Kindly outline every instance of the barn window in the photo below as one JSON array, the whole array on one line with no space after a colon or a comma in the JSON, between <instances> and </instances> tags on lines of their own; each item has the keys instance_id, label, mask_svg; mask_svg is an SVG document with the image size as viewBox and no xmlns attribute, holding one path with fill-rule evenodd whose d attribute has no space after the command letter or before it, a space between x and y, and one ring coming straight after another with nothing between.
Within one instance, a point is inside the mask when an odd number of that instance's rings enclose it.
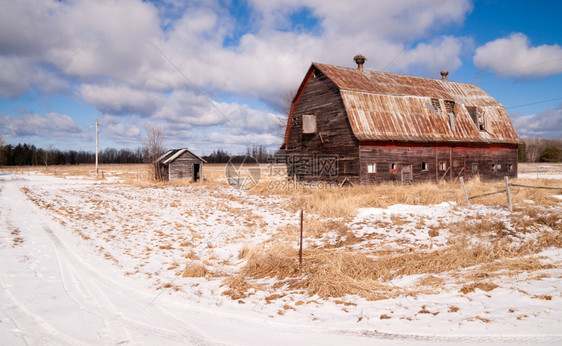
<instances>
[{"instance_id":1,"label":"barn window","mask_svg":"<svg viewBox=\"0 0 562 346\"><path fill-rule=\"evenodd\" d=\"M422 162L421 165L421 170L423 171L427 171L428 169L428 164L426 162Z\"/></svg>"},{"instance_id":2,"label":"barn window","mask_svg":"<svg viewBox=\"0 0 562 346\"><path fill-rule=\"evenodd\" d=\"M441 107L439 100L435 98L432 98L431 100L431 104L436 111L438 111L442 108Z\"/></svg>"},{"instance_id":3,"label":"barn window","mask_svg":"<svg viewBox=\"0 0 562 346\"><path fill-rule=\"evenodd\" d=\"M497 164L497 168L496 166L497 171L500 171L502 166L500 165L502 164Z\"/></svg>"},{"instance_id":4,"label":"barn window","mask_svg":"<svg viewBox=\"0 0 562 346\"><path fill-rule=\"evenodd\" d=\"M303 134L313 134L317 132L316 115L306 114L302 116L303 122Z\"/></svg>"},{"instance_id":5,"label":"barn window","mask_svg":"<svg viewBox=\"0 0 562 346\"><path fill-rule=\"evenodd\" d=\"M497 171L496 168L496 164L491 164L491 168L492 172L496 172Z\"/></svg>"},{"instance_id":6,"label":"barn window","mask_svg":"<svg viewBox=\"0 0 562 346\"><path fill-rule=\"evenodd\" d=\"M513 164L509 164L509 171L513 171Z\"/></svg>"},{"instance_id":7,"label":"barn window","mask_svg":"<svg viewBox=\"0 0 562 346\"><path fill-rule=\"evenodd\" d=\"M447 165L446 161L443 161L439 162L439 170L442 171L446 171L447 169Z\"/></svg>"},{"instance_id":8,"label":"barn window","mask_svg":"<svg viewBox=\"0 0 562 346\"><path fill-rule=\"evenodd\" d=\"M396 173L397 171L397 163L392 163L391 162L390 167L392 173Z\"/></svg>"},{"instance_id":9,"label":"barn window","mask_svg":"<svg viewBox=\"0 0 562 346\"><path fill-rule=\"evenodd\" d=\"M446 112L449 113L453 113L454 115L455 106L455 102L450 100L444 100Z\"/></svg>"},{"instance_id":10,"label":"barn window","mask_svg":"<svg viewBox=\"0 0 562 346\"><path fill-rule=\"evenodd\" d=\"M478 172L478 164L476 163L472 163L472 172L473 174L477 174Z\"/></svg>"},{"instance_id":11,"label":"barn window","mask_svg":"<svg viewBox=\"0 0 562 346\"><path fill-rule=\"evenodd\" d=\"M484 113L480 108L476 107L466 107L467 110L472 119L476 126L479 131L485 131L486 129L486 123Z\"/></svg>"},{"instance_id":12,"label":"barn window","mask_svg":"<svg viewBox=\"0 0 562 346\"><path fill-rule=\"evenodd\" d=\"M368 164L367 169L368 169L368 173L376 173L376 163L371 163L373 164Z\"/></svg>"},{"instance_id":13,"label":"barn window","mask_svg":"<svg viewBox=\"0 0 562 346\"><path fill-rule=\"evenodd\" d=\"M297 125L295 126L302 125L301 116L296 115L293 117L293 121L292 125Z\"/></svg>"}]
</instances>

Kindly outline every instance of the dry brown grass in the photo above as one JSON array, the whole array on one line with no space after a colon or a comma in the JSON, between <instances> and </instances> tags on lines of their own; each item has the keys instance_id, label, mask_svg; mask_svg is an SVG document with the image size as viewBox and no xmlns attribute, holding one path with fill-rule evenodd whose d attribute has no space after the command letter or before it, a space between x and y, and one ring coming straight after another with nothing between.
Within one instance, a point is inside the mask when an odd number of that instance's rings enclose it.
<instances>
[{"instance_id":1,"label":"dry brown grass","mask_svg":"<svg viewBox=\"0 0 562 346\"><path fill-rule=\"evenodd\" d=\"M470 293L475 291L475 289L479 289L488 292L498 287L499 286L495 284L490 282L480 282L476 283L472 283L467 285L465 285L459 291L464 294Z\"/></svg>"},{"instance_id":2,"label":"dry brown grass","mask_svg":"<svg viewBox=\"0 0 562 346\"><path fill-rule=\"evenodd\" d=\"M223 281L229 287L225 293L235 299L242 299L256 290L280 289L276 294L284 295L286 290L314 295L324 298L339 297L351 294L374 300L441 289L448 280L457 280L466 291L477 287L470 283L482 279L491 280L500 276L549 269L553 265L543 264L536 254L549 247L562 248L562 222L559 216L559 209L552 207L554 190L514 189L515 213L498 220L493 217L475 216L453 224L442 223L436 228L429 228L430 237L447 236L449 242L437 248L416 248L415 244L402 244L395 249L374 250L366 239L357 238L348 226L360 207L385 207L396 204L430 205L452 200L464 206L464 197L458 183L428 183L408 185L384 184L369 186L356 186L326 190L301 189L283 192L267 190L267 177L249 194L280 195L290 200L292 210L305 209L305 238L321 238L328 231L335 232L342 240L333 245L318 245L318 249L305 248L303 266L299 267L297 250L286 245L295 241L298 228L293 224L280 226L271 243L254 247L244 244L239 253L239 259L247 261L241 271ZM213 206L229 213L244 216L244 223L248 229L269 227L262 221L256 221L253 214L231 206L231 200L245 205L247 199L226 194L221 202ZM188 261L183 271L179 264L172 264L169 270L175 270L184 277L209 277L214 263L208 258L201 261ZM474 195L505 189L504 181L484 182L474 179L466 183L470 194ZM194 245L183 239L168 239L153 248L153 252L179 250L185 252ZM207 170L205 174L208 180L199 184L210 188L224 183L224 165ZM57 208L33 195L31 191L23 190L36 203L54 214L76 217L76 211ZM388 281L404 275L422 275L418 287L397 287L390 285ZM505 193L479 199L473 202L494 206L505 205ZM133 179L132 183L142 187L182 186L186 182L158 183L149 180L140 181ZM411 222L394 215L391 219L394 226L401 225L408 227ZM183 208L181 200L167 202L167 208ZM107 208L102 195L95 197L97 208ZM554 182L533 180L528 184L549 186ZM148 213L142 216L146 222L157 217ZM185 258L198 259L192 248ZM348 246L362 242L354 251ZM271 285L269 278L275 278L278 282ZM521 236L533 231L531 238ZM165 234L156 232L158 237L165 238ZM108 226L107 232L118 232ZM92 216L84 214L82 218L87 219ZM133 170L129 165L122 169ZM273 301L275 296L270 295L269 301ZM379 228L385 227L382 220ZM534 201L531 206L526 200Z\"/></svg>"},{"instance_id":3,"label":"dry brown grass","mask_svg":"<svg viewBox=\"0 0 562 346\"><path fill-rule=\"evenodd\" d=\"M41 166L28 166L4 167L0 168L1 171L10 171L19 174L39 173L63 178L70 177L81 177L85 179L98 180L102 180L112 178L118 178L123 181L130 182L147 182L151 180L154 175L152 165L148 164L98 164L98 174L96 175L95 164L81 164L79 165L63 165Z\"/></svg>"},{"instance_id":4,"label":"dry brown grass","mask_svg":"<svg viewBox=\"0 0 562 346\"><path fill-rule=\"evenodd\" d=\"M428 183L422 183L410 185L387 183L376 185L356 185L348 187L324 190L302 190L296 191L293 206L294 210L303 208L308 211L331 217L350 217L355 216L359 208L372 207L386 207L396 204L425 205L436 204L447 201L462 201L462 193L456 184L443 182L438 184Z\"/></svg>"},{"instance_id":5,"label":"dry brown grass","mask_svg":"<svg viewBox=\"0 0 562 346\"><path fill-rule=\"evenodd\" d=\"M208 274L208 272L204 264L203 264L199 261L193 261L193 260L186 263L186 267L183 271L182 273L182 277L203 277Z\"/></svg>"},{"instance_id":6,"label":"dry brown grass","mask_svg":"<svg viewBox=\"0 0 562 346\"><path fill-rule=\"evenodd\" d=\"M307 251L303 261L303 268L299 267L298 255L296 250L281 244L275 244L267 249L263 248L255 248L250 252L247 263L238 275L225 281L231 289L224 294L231 295L235 293L233 300L239 297L252 286L247 279L275 278L279 281L279 285L286 285L293 290L306 292L312 295L316 294L321 297L341 297L347 294L356 294L372 300L387 298L392 295L393 288L379 283L375 279L380 276L379 269L373 265L373 261L359 253L348 251Z\"/></svg>"},{"instance_id":7,"label":"dry brown grass","mask_svg":"<svg viewBox=\"0 0 562 346\"><path fill-rule=\"evenodd\" d=\"M484 233L475 229L465 237L453 240L449 247L427 252L411 252L405 249L389 253L382 253L377 257L367 257L363 253L342 248L336 249L319 248L305 250L302 269L299 265L297 250L282 244L274 244L268 247L259 247L243 250L247 262L238 275L224 282L231 287L227 294L234 292L236 297L246 294L248 289L253 287L252 282L257 279L274 278L279 282L279 286L287 285L288 289L322 297L341 297L347 294L358 295L370 300L384 299L407 293L407 289L390 286L384 283L399 276L425 274L459 273L461 269L474 267L475 269L457 277L459 280L488 278L495 275L505 275L550 268L550 266L542 264L534 255L549 247L562 247L562 234L558 232L541 232L536 239L526 241L516 245L507 240L499 240L490 244L472 245L468 240ZM429 286L435 289L441 287L445 281L429 274L418 283L422 286ZM483 288L475 284L467 287Z\"/></svg>"}]
</instances>

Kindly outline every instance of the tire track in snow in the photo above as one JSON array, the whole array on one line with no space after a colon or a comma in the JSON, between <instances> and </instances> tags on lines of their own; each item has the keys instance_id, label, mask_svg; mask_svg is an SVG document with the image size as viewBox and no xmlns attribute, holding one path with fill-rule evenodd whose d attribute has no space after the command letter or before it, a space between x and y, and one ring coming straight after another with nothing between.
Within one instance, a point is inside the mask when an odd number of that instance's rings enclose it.
<instances>
[{"instance_id":1,"label":"tire track in snow","mask_svg":"<svg viewBox=\"0 0 562 346\"><path fill-rule=\"evenodd\" d=\"M10 292L10 286L0 281L0 286L2 290L2 311L13 323L17 328L16 334L24 340L27 345L50 345L54 344L65 345L78 345L82 344L80 341L70 337L54 328L44 319L40 316L28 310L25 304L20 301ZM0 225L5 225L4 230L9 230L14 223L10 218L15 214L12 205L13 196L19 192L12 184L7 185L13 188L2 188L0 191L0 205L2 205L2 213L0 216Z\"/></svg>"},{"instance_id":2,"label":"tire track in snow","mask_svg":"<svg viewBox=\"0 0 562 346\"><path fill-rule=\"evenodd\" d=\"M192 326L174 316L154 308L149 311L145 308L152 295L138 292L104 275L75 253L53 230L49 225L49 217L21 192L19 187L12 183L4 192L9 192L10 199L19 198L20 202L24 202L29 214L24 217L37 219L41 229L51 239L57 262L59 274L64 292L76 305L76 308L98 317L103 321L104 329L97 332L103 344L120 344L134 342L134 336L146 336L185 344L210 345L215 343ZM40 331L33 333L27 328L23 333L27 336L26 340L33 339L30 343L35 344L42 344L44 337ZM53 336L58 331L36 315L35 320L41 320L40 325L45 326L42 331ZM137 317L122 313L120 307L124 307L127 311L136 310L146 321L139 321ZM18 324L28 325L30 321L21 316L14 316L14 321L26 321ZM15 218L22 218L12 209L5 216ZM58 334L57 339L62 345L67 343L62 336ZM69 339L68 344L74 344L81 343L77 340ZM24 306L20 304L21 310L25 310Z\"/></svg>"}]
</instances>

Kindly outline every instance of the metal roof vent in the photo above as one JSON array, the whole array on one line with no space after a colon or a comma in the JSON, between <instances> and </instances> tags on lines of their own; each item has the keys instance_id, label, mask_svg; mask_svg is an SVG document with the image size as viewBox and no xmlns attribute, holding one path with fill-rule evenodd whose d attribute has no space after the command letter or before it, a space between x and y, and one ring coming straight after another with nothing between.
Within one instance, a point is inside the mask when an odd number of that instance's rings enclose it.
<instances>
[{"instance_id":1,"label":"metal roof vent","mask_svg":"<svg viewBox=\"0 0 562 346\"><path fill-rule=\"evenodd\" d=\"M361 71L365 70L363 66L365 62L367 60L363 55L359 54L353 58L357 65L358 65L357 69Z\"/></svg>"},{"instance_id":2,"label":"metal roof vent","mask_svg":"<svg viewBox=\"0 0 562 346\"><path fill-rule=\"evenodd\" d=\"M447 78L449 72L445 70L441 71L440 73L442 77L441 80L445 81L449 80Z\"/></svg>"}]
</instances>

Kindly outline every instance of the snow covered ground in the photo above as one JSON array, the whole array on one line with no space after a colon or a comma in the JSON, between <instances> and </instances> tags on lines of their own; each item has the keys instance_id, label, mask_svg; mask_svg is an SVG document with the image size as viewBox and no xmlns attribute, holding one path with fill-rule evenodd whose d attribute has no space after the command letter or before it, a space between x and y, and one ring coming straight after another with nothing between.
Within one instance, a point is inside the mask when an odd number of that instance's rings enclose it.
<instances>
[{"instance_id":1,"label":"snow covered ground","mask_svg":"<svg viewBox=\"0 0 562 346\"><path fill-rule=\"evenodd\" d=\"M256 195L223 186L171 186L155 188L87 180L5 172L0 176L0 341L5 345L46 344L68 345L95 344L291 345L295 344L354 345L380 343L393 345L412 344L562 344L562 250L553 246L534 256L543 264L538 269L484 278L471 286L449 278L447 272L428 277L442 282L432 290L430 285L416 294L402 294L387 299L371 300L351 295L335 299L326 299L276 286L273 278L255 282L264 288L237 300L226 294L225 278L235 275L245 264L240 251L278 239L280 231L296 223L296 215L283 206L288 202L282 197ZM371 246L387 250L411 248L424 249L447 248L450 230L441 227L467 218L511 222L506 209L477 205L470 210L450 202L432 206L395 205L385 209L363 208L349 223L349 229L363 241L349 244L349 249ZM404 275L391 279L386 285L415 289L425 275ZM321 237L306 240L305 247L344 241L337 232L327 232ZM202 277L183 277L182 270L194 263L209 270ZM550 213L561 213L562 201L550 209ZM521 236L521 242L536 235L530 232ZM287 241L296 248L296 238L288 236ZM466 275L471 275L473 268L466 268Z\"/></svg>"}]
</instances>

